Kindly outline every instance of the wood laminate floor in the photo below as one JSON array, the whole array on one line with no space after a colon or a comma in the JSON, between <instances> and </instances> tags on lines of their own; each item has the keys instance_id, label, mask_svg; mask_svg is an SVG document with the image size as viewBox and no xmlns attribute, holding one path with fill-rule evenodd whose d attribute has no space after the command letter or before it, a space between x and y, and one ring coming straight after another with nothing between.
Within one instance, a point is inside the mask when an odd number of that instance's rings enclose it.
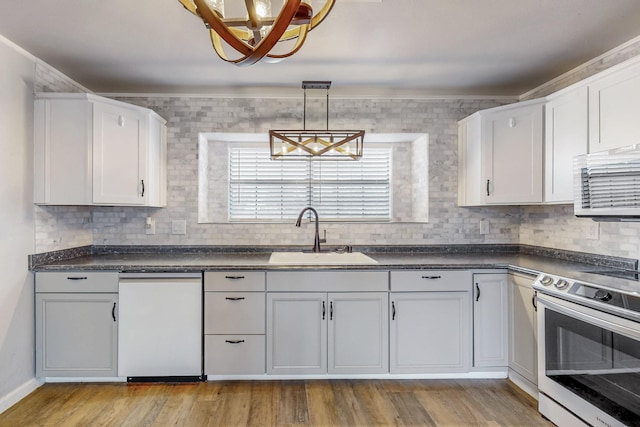
<instances>
[{"instance_id":1,"label":"wood laminate floor","mask_svg":"<svg viewBox=\"0 0 640 427\"><path fill-rule=\"evenodd\" d=\"M0 415L0 426L250 426L553 426L536 411L536 401L506 380L319 380L301 381L254 381L212 382L189 384L46 384Z\"/></svg>"}]
</instances>

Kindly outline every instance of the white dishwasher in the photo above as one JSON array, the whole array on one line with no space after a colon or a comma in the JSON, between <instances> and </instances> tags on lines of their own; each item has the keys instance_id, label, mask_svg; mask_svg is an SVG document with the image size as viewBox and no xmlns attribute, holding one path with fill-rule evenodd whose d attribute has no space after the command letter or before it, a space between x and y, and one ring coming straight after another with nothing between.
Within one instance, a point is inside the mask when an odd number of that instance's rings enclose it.
<instances>
[{"instance_id":1,"label":"white dishwasher","mask_svg":"<svg viewBox=\"0 0 640 427\"><path fill-rule=\"evenodd\" d=\"M121 273L119 283L118 371L118 376L127 377L127 381L199 381L203 379L202 368L202 273Z\"/></svg>"}]
</instances>

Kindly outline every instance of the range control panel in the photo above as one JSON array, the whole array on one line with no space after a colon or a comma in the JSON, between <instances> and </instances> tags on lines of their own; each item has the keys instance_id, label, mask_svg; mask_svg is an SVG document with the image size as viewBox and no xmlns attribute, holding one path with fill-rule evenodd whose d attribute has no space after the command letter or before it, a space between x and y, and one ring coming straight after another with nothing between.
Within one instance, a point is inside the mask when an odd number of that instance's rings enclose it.
<instances>
[{"instance_id":1,"label":"range control panel","mask_svg":"<svg viewBox=\"0 0 640 427\"><path fill-rule=\"evenodd\" d=\"M547 294L552 295L607 312L620 315L621 314L627 317L637 318L640 314L640 295L632 293L623 292L609 288L605 286L593 284L553 275L542 273L537 277L532 286L538 291Z\"/></svg>"}]
</instances>

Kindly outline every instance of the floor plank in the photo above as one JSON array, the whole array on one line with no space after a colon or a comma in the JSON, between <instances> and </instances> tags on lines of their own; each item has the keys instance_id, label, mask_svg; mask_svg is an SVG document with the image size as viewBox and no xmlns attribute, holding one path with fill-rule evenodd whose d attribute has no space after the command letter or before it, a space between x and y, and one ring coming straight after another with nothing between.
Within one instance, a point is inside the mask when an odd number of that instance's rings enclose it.
<instances>
[{"instance_id":1,"label":"floor plank","mask_svg":"<svg viewBox=\"0 0 640 427\"><path fill-rule=\"evenodd\" d=\"M511 426L553 426L536 411L536 401L507 380L298 380L294 381L229 381L180 384L46 384L0 415L0 427L29 426L225 426L475 426L488 427Z\"/></svg>"}]
</instances>

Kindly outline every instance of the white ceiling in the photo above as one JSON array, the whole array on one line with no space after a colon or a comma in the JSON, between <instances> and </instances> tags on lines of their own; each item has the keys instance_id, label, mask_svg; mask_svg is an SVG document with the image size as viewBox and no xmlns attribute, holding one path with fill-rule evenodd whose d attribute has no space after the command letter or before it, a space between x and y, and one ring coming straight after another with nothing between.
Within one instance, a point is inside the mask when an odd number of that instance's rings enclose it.
<instances>
[{"instance_id":1,"label":"white ceiling","mask_svg":"<svg viewBox=\"0 0 640 427\"><path fill-rule=\"evenodd\" d=\"M259 96L274 93L301 96L300 81L305 80L332 80L331 94L389 96L416 95L519 95L635 37L640 35L640 0L339 0L325 22L312 31L300 52L285 61L275 64L259 64L243 68L225 63L216 56L203 24L176 0L1 0L0 5L0 34L61 71L91 90L100 93L149 93L218 94ZM316 9L323 0L312 2ZM243 0L225 0L229 3Z\"/></svg>"}]
</instances>

